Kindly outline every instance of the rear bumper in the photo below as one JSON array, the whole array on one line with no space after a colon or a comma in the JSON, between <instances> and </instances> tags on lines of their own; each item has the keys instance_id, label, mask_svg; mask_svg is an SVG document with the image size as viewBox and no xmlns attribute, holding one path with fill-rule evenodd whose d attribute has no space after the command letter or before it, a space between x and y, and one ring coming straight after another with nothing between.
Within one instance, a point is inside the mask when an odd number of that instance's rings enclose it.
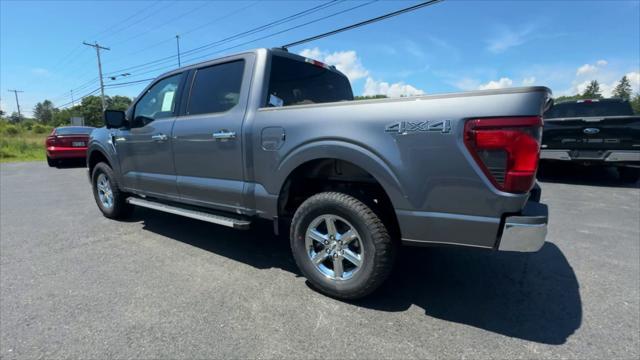
<instances>
[{"instance_id":1,"label":"rear bumper","mask_svg":"<svg viewBox=\"0 0 640 360\"><path fill-rule=\"evenodd\" d=\"M402 236L402 244L409 246L446 245L459 245L492 249L501 251L524 252L537 252L544 244L547 232L548 216L548 206L540 203L541 189L536 185L532 190L525 206L519 213L500 218L439 213L396 210Z\"/></svg>"},{"instance_id":2,"label":"rear bumper","mask_svg":"<svg viewBox=\"0 0 640 360\"><path fill-rule=\"evenodd\" d=\"M51 146L46 148L47 157L51 159L68 159L85 158L86 156L87 148L83 147L82 148L74 147L59 147Z\"/></svg>"},{"instance_id":3,"label":"rear bumper","mask_svg":"<svg viewBox=\"0 0 640 360\"><path fill-rule=\"evenodd\" d=\"M528 252L537 252L544 244L547 232L548 216L548 209L547 205L529 201L525 207L519 215L510 216L506 217L499 242L498 246L498 250L503 251Z\"/></svg>"},{"instance_id":4,"label":"rear bumper","mask_svg":"<svg viewBox=\"0 0 640 360\"><path fill-rule=\"evenodd\" d=\"M611 163L617 163L640 162L640 150L612 150L586 151L563 149L557 150L553 149L545 149L541 151L540 160L547 160L570 161L581 161Z\"/></svg>"}]
</instances>

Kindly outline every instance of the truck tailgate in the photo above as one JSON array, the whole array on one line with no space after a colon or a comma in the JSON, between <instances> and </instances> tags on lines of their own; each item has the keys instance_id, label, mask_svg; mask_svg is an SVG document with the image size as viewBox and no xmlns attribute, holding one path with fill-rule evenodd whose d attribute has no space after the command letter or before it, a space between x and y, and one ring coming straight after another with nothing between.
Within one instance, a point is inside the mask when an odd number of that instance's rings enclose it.
<instances>
[{"instance_id":1,"label":"truck tailgate","mask_svg":"<svg viewBox=\"0 0 640 360\"><path fill-rule=\"evenodd\" d=\"M625 150L640 149L640 117L621 116L617 117L591 118L545 119L544 126L543 141L543 147L551 149L566 149L603 150Z\"/></svg>"}]
</instances>

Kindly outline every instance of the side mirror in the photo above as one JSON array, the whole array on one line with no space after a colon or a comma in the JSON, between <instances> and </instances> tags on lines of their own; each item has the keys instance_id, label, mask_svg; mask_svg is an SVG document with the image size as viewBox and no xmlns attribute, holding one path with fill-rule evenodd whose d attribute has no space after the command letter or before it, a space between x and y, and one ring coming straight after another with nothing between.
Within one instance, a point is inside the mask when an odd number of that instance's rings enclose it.
<instances>
[{"instance_id":1,"label":"side mirror","mask_svg":"<svg viewBox=\"0 0 640 360\"><path fill-rule=\"evenodd\" d=\"M126 122L126 116L124 111L114 110L104 110L104 122L107 128L120 128L124 126Z\"/></svg>"}]
</instances>

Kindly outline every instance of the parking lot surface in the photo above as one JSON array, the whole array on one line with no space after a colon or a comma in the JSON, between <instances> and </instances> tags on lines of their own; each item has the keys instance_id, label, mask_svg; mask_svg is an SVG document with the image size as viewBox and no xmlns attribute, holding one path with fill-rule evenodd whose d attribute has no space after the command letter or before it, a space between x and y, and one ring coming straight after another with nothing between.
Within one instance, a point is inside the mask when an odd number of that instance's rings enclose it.
<instances>
[{"instance_id":1,"label":"parking lot surface","mask_svg":"<svg viewBox=\"0 0 640 360\"><path fill-rule=\"evenodd\" d=\"M130 221L117 222L103 218L94 202L84 168L54 169L37 162L0 165L0 358L259 358L591 358L639 358L640 352L640 190L635 186L618 184L614 173L570 172L543 178L543 201L551 208L548 241L540 252L528 255L459 248L403 248L391 279L376 294L358 302L341 302L316 293L298 273L285 240L272 235L270 223L259 224L250 231L241 232L206 223L138 208Z\"/></svg>"}]
</instances>

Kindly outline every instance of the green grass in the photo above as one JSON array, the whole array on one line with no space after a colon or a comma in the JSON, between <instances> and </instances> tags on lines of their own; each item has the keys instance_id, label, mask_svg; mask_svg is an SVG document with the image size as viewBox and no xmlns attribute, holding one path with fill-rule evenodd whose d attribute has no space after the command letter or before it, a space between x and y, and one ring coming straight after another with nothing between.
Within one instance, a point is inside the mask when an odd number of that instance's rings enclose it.
<instances>
[{"instance_id":1,"label":"green grass","mask_svg":"<svg viewBox=\"0 0 640 360\"><path fill-rule=\"evenodd\" d=\"M0 162L38 161L42 161L46 159L45 146L45 140L50 130L43 133L39 133L16 126L8 125L12 127L0 125ZM40 132L43 130L39 129L36 131Z\"/></svg>"}]
</instances>

